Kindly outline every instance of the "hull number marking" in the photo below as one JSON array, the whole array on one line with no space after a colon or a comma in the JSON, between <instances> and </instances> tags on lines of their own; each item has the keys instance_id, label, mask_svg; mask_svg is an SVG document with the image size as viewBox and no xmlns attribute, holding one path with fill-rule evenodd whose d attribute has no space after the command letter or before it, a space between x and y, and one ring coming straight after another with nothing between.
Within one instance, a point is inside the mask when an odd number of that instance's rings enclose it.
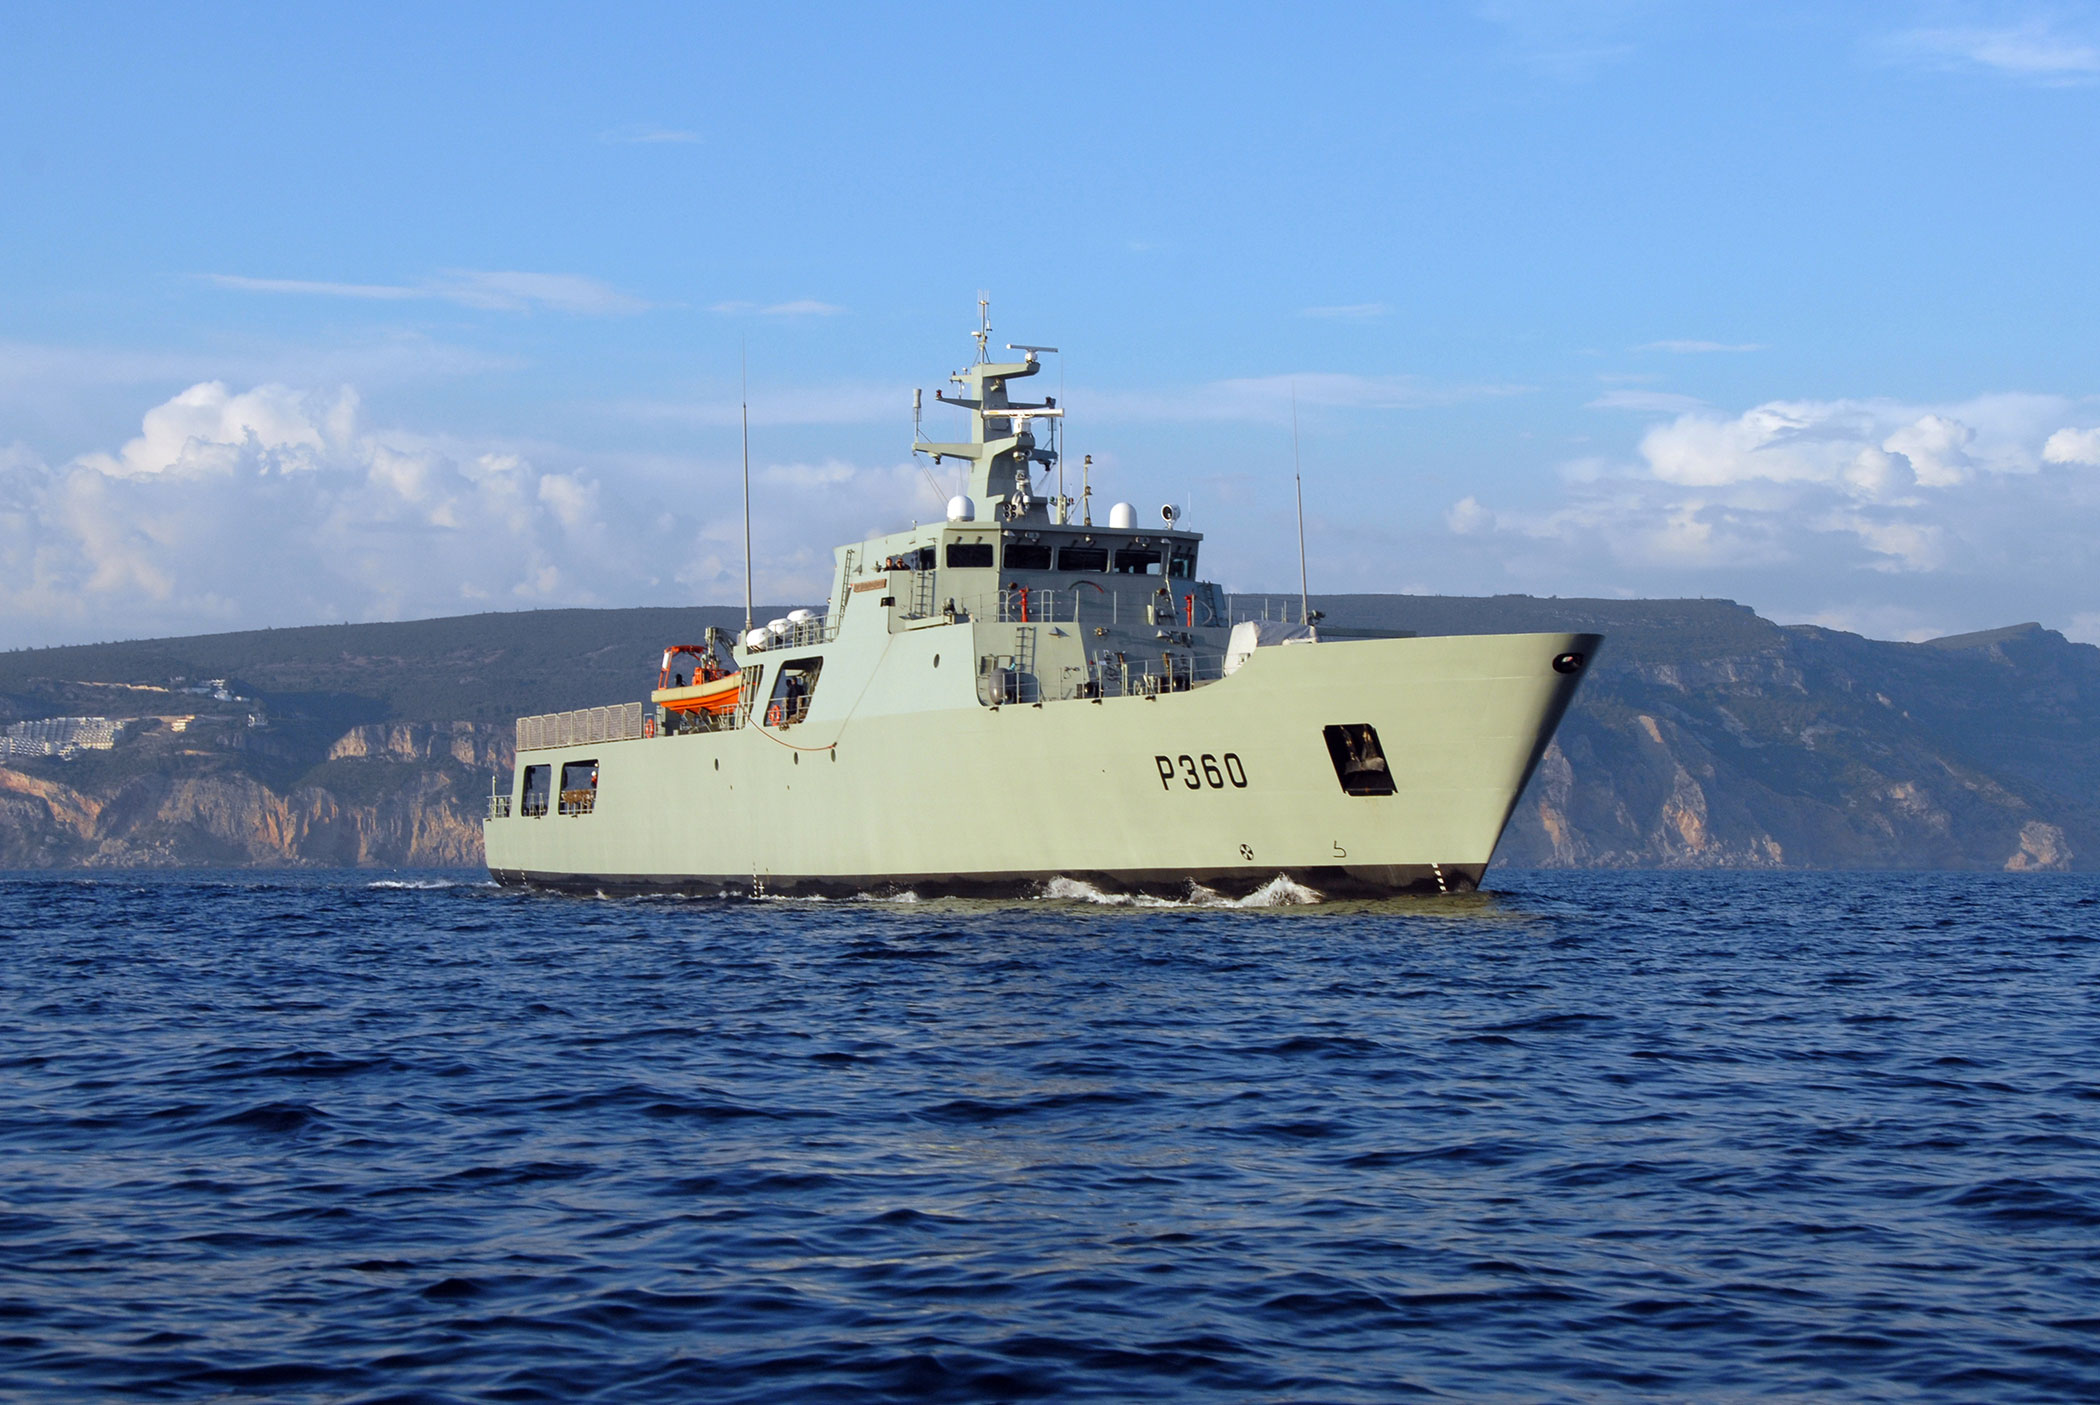
<instances>
[{"instance_id":1,"label":"hull number marking","mask_svg":"<svg viewBox=\"0 0 2100 1405\"><path fill-rule=\"evenodd\" d=\"M1187 790L1245 788L1248 784L1243 764L1237 754L1228 752L1221 758L1207 752L1195 758L1186 753L1178 756L1155 755L1155 764L1164 790L1172 790L1177 779Z\"/></svg>"}]
</instances>

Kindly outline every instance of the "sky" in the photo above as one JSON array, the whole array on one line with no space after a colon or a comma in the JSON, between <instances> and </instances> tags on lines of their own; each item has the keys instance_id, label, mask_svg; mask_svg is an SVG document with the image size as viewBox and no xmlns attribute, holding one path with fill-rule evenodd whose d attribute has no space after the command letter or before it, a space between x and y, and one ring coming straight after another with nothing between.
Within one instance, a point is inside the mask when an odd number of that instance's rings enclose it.
<instances>
[{"instance_id":1,"label":"sky","mask_svg":"<svg viewBox=\"0 0 2100 1405\"><path fill-rule=\"evenodd\" d=\"M1206 539L1202 573L1241 593L1296 591L1292 466L1302 469L1312 590L1733 597L1773 618L1907 640L2030 620L2100 643L2100 244L2100 9L2091 4L1493 3L1388 6L634 7L12 6L0 48L0 647L543 607L734 603L743 595L739 403L748 374L757 592L764 602L820 601L836 544L938 517L956 474L912 456L911 397L970 360L978 294L989 294L995 341L1054 345L1038 385L1065 404L1068 464L1092 454L1096 503L1177 504ZM928 395L928 437L960 428Z\"/></svg>"}]
</instances>

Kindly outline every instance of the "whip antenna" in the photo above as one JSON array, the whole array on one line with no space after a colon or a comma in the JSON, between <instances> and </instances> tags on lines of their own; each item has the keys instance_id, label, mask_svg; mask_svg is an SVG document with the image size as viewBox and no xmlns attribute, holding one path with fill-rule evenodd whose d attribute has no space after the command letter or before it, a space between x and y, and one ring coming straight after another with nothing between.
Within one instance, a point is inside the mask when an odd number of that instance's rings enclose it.
<instances>
[{"instance_id":1,"label":"whip antenna","mask_svg":"<svg viewBox=\"0 0 2100 1405\"><path fill-rule=\"evenodd\" d=\"M740 339L743 508L743 518L745 557L745 631L747 636L753 626L753 603L748 418L748 343ZM1301 524L1301 557L1302 553L1302 528Z\"/></svg>"},{"instance_id":2,"label":"whip antenna","mask_svg":"<svg viewBox=\"0 0 2100 1405\"><path fill-rule=\"evenodd\" d=\"M1301 580L1301 624L1309 623L1309 608L1302 492L1302 472L1300 463L1298 419L1294 381L1291 390L1294 481L1296 497L1297 525Z\"/></svg>"}]
</instances>

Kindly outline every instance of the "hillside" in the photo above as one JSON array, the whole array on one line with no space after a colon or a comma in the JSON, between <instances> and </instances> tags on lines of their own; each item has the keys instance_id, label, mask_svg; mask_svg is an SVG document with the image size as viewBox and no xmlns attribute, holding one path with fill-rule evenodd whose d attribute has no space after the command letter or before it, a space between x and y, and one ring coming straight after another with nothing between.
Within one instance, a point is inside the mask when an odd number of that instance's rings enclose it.
<instances>
[{"instance_id":1,"label":"hillside","mask_svg":"<svg viewBox=\"0 0 2100 1405\"><path fill-rule=\"evenodd\" d=\"M2033 623L1915 645L1875 641L1830 630L1779 626L1730 601L1334 596L1315 600L1334 629L1434 633L1576 628L1603 631L1609 640L1504 838L1497 862L1517 866L1727 866L2063 869L2100 861L2100 652ZM638 697L648 688L662 646L741 621L740 609L665 608L492 614L398 624L334 625L0 654L0 721L90 714L132 719L115 749L63 759L15 757L0 770L0 866L246 863L478 864L478 818L492 777L510 769L513 717ZM228 701L180 690L224 678Z\"/></svg>"}]
</instances>

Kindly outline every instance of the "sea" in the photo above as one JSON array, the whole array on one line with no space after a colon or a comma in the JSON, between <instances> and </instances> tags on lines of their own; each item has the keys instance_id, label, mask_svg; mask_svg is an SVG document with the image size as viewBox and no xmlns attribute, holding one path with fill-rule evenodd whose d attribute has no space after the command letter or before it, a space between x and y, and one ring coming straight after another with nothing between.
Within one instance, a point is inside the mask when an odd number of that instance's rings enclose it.
<instances>
[{"instance_id":1,"label":"sea","mask_svg":"<svg viewBox=\"0 0 2100 1405\"><path fill-rule=\"evenodd\" d=\"M480 873L81 873L0 875L0 1397L10 1401L570 1402L2074 1400L2100 1393L2100 878L2079 875L1490 872L1491 893L1375 904L1330 903L1282 882L1249 901L1126 902L1071 883L1017 902L577 898L496 889Z\"/></svg>"}]
</instances>

